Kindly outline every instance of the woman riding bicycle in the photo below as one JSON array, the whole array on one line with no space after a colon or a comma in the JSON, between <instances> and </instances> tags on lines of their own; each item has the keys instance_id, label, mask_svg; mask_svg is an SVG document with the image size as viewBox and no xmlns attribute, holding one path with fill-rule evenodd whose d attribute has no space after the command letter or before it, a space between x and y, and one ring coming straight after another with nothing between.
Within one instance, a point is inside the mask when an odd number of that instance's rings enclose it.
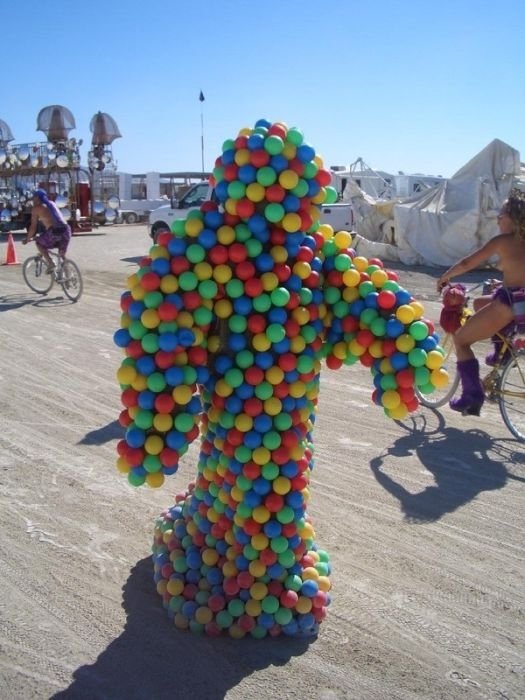
<instances>
[{"instance_id":1,"label":"woman riding bicycle","mask_svg":"<svg viewBox=\"0 0 525 700\"><path fill-rule=\"evenodd\" d=\"M485 398L479 375L479 364L471 348L472 343L489 338L514 320L513 301L517 292L525 292L525 193L514 188L503 205L497 218L500 234L494 237L478 250L462 259L446 271L437 281L438 292L453 278L477 268L494 256L498 257L497 267L503 272L503 282L490 297L482 297L475 305L476 312L454 335L457 359L457 365L462 387L462 396L449 402L450 408L465 415L478 415Z\"/></svg>"},{"instance_id":2,"label":"woman riding bicycle","mask_svg":"<svg viewBox=\"0 0 525 700\"><path fill-rule=\"evenodd\" d=\"M55 266L48 253L48 249L57 247L60 255L64 259L71 237L71 229L54 202L49 199L45 190L38 189L33 192L32 199L33 204L31 216L31 221L24 244L26 244L37 235L39 224L42 224L45 230L39 236L37 240L37 248L46 261L48 273L52 273Z\"/></svg>"}]
</instances>

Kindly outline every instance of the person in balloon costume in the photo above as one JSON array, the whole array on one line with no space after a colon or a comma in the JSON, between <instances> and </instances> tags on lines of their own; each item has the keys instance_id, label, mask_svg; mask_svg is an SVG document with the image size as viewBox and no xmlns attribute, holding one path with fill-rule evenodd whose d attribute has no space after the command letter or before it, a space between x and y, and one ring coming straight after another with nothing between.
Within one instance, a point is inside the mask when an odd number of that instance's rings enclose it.
<instances>
[{"instance_id":1,"label":"person in balloon costume","mask_svg":"<svg viewBox=\"0 0 525 700\"><path fill-rule=\"evenodd\" d=\"M428 393L448 381L437 336L421 305L378 260L356 255L351 234L320 223L320 205L337 200L328 169L299 129L261 119L224 143L211 178L218 202L209 201L162 233L130 279L121 299L122 319L114 341L126 354L117 373L124 408L119 418L126 435L118 444L117 467L134 486L160 487L177 469L190 444L200 436L200 452L196 478L155 523L153 547L154 579L164 605L177 628L213 636L225 633L234 638L315 635L330 603L330 559L315 543L315 531L307 511L314 451L312 437L323 361L332 370L359 362L372 372L372 401L392 419L401 419L419 406L413 387Z\"/></svg>"}]
</instances>

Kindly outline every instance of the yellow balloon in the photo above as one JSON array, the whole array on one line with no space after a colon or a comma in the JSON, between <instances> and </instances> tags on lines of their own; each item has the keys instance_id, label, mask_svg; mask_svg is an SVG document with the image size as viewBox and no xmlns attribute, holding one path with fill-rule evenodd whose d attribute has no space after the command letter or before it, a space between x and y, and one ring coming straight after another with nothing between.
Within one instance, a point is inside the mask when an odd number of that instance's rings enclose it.
<instances>
[{"instance_id":1,"label":"yellow balloon","mask_svg":"<svg viewBox=\"0 0 525 700\"><path fill-rule=\"evenodd\" d=\"M350 268L343 273L343 280L344 284L351 288L355 288L360 284L361 278L360 274L358 270L354 268Z\"/></svg>"},{"instance_id":2,"label":"yellow balloon","mask_svg":"<svg viewBox=\"0 0 525 700\"><path fill-rule=\"evenodd\" d=\"M391 409L387 409L388 416L394 420L401 420L405 418L408 414L408 409L405 403L400 403L399 405Z\"/></svg>"},{"instance_id":3,"label":"yellow balloon","mask_svg":"<svg viewBox=\"0 0 525 700\"><path fill-rule=\"evenodd\" d=\"M255 202L261 202L265 197L265 188L258 183L250 183L246 189L246 196L250 201Z\"/></svg>"},{"instance_id":4,"label":"yellow balloon","mask_svg":"<svg viewBox=\"0 0 525 700\"><path fill-rule=\"evenodd\" d=\"M400 396L398 392L394 390L386 390L381 397L382 405L386 408L390 410L397 408L400 404L401 400Z\"/></svg>"},{"instance_id":5,"label":"yellow balloon","mask_svg":"<svg viewBox=\"0 0 525 700\"><path fill-rule=\"evenodd\" d=\"M164 443L163 439L159 436L155 435L151 435L146 438L146 440L144 444L144 448L147 454L156 455L160 454L164 447Z\"/></svg>"},{"instance_id":6,"label":"yellow balloon","mask_svg":"<svg viewBox=\"0 0 525 700\"><path fill-rule=\"evenodd\" d=\"M300 230L301 226L301 219L299 215L293 212L285 214L282 220L282 227L285 231L290 232L295 232Z\"/></svg>"},{"instance_id":7,"label":"yellow balloon","mask_svg":"<svg viewBox=\"0 0 525 700\"><path fill-rule=\"evenodd\" d=\"M355 268L360 272L365 272L369 265L368 259L366 257L362 256L356 256L353 261Z\"/></svg>"},{"instance_id":8,"label":"yellow balloon","mask_svg":"<svg viewBox=\"0 0 525 700\"><path fill-rule=\"evenodd\" d=\"M340 250L344 250L350 247L352 242L352 238L351 234L347 231L339 231L335 234L334 239L335 243Z\"/></svg>"},{"instance_id":9,"label":"yellow balloon","mask_svg":"<svg viewBox=\"0 0 525 700\"><path fill-rule=\"evenodd\" d=\"M162 486L165 480L164 473L160 472L148 473L146 476L146 484L152 488L158 488Z\"/></svg>"},{"instance_id":10,"label":"yellow balloon","mask_svg":"<svg viewBox=\"0 0 525 700\"><path fill-rule=\"evenodd\" d=\"M438 350L432 350L427 353L426 366L432 370L440 368L443 364L444 360L444 356Z\"/></svg>"},{"instance_id":11,"label":"yellow balloon","mask_svg":"<svg viewBox=\"0 0 525 700\"><path fill-rule=\"evenodd\" d=\"M388 275L384 270L380 269L381 270L376 270L372 273L370 277L372 281L376 288L381 288L385 283L388 279Z\"/></svg>"},{"instance_id":12,"label":"yellow balloon","mask_svg":"<svg viewBox=\"0 0 525 700\"><path fill-rule=\"evenodd\" d=\"M405 304L398 307L395 314L397 319L403 324L408 325L415 320L415 310L410 304Z\"/></svg>"},{"instance_id":13,"label":"yellow balloon","mask_svg":"<svg viewBox=\"0 0 525 700\"><path fill-rule=\"evenodd\" d=\"M185 233L189 236L196 237L200 234L204 227L204 224L202 220L198 218L191 218L186 221L185 226Z\"/></svg>"},{"instance_id":14,"label":"yellow balloon","mask_svg":"<svg viewBox=\"0 0 525 700\"><path fill-rule=\"evenodd\" d=\"M160 289L163 293L168 294L176 292L178 290L179 286L177 278L171 274L167 274L162 277L160 284Z\"/></svg>"},{"instance_id":15,"label":"yellow balloon","mask_svg":"<svg viewBox=\"0 0 525 700\"><path fill-rule=\"evenodd\" d=\"M410 301L410 306L414 309L415 319L419 319L423 316L424 312L424 307L422 303L417 301L412 301L411 303Z\"/></svg>"},{"instance_id":16,"label":"yellow balloon","mask_svg":"<svg viewBox=\"0 0 525 700\"><path fill-rule=\"evenodd\" d=\"M448 373L444 368L440 367L431 371L430 377L430 381L433 386L440 389L446 387L449 383L449 377Z\"/></svg>"},{"instance_id":17,"label":"yellow balloon","mask_svg":"<svg viewBox=\"0 0 525 700\"><path fill-rule=\"evenodd\" d=\"M299 176L295 171L291 170L285 170L280 173L279 178L279 184L285 189L290 190L297 186L299 180Z\"/></svg>"}]
</instances>

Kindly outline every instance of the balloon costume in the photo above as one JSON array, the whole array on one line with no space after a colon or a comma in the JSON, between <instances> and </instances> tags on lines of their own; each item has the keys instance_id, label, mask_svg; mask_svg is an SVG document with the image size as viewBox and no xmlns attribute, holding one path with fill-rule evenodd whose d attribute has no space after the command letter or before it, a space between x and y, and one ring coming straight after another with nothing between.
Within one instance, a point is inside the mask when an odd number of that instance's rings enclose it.
<instances>
[{"instance_id":1,"label":"balloon costume","mask_svg":"<svg viewBox=\"0 0 525 700\"><path fill-rule=\"evenodd\" d=\"M127 432L118 445L117 467L133 485L161 486L167 475L174 474L189 445L200 435L200 453L196 480L157 518L153 547L154 577L164 605L177 628L213 635L226 633L235 638L315 634L330 602L330 562L327 553L316 546L314 529L306 510L313 459L312 433L319 391L322 360L331 370L359 361L370 369L374 384L372 399L390 418L399 419L419 406L413 387L429 392L448 381L433 324L423 318L423 308L377 258L368 260L353 251L351 234L320 223L320 203L336 201L328 170L297 128L261 120L225 144L212 172L217 202L209 201L164 232L128 280L128 290L121 297L122 321L114 341L126 354L118 373L124 408L119 419Z\"/></svg>"}]
</instances>

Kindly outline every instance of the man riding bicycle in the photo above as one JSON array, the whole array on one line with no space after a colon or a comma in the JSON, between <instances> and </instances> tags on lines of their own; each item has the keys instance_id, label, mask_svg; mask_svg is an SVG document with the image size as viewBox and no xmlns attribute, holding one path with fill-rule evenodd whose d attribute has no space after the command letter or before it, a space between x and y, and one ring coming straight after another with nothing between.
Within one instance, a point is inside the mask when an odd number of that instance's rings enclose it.
<instances>
[{"instance_id":1,"label":"man riding bicycle","mask_svg":"<svg viewBox=\"0 0 525 700\"><path fill-rule=\"evenodd\" d=\"M37 247L47 264L47 272L52 273L55 266L48 253L48 249L57 247L60 256L64 259L71 237L71 229L54 202L49 199L45 190L37 189L33 192L32 199L33 206L31 216L31 221L24 244L26 244L37 235L40 223L43 227L45 232L39 234L37 241Z\"/></svg>"}]
</instances>

